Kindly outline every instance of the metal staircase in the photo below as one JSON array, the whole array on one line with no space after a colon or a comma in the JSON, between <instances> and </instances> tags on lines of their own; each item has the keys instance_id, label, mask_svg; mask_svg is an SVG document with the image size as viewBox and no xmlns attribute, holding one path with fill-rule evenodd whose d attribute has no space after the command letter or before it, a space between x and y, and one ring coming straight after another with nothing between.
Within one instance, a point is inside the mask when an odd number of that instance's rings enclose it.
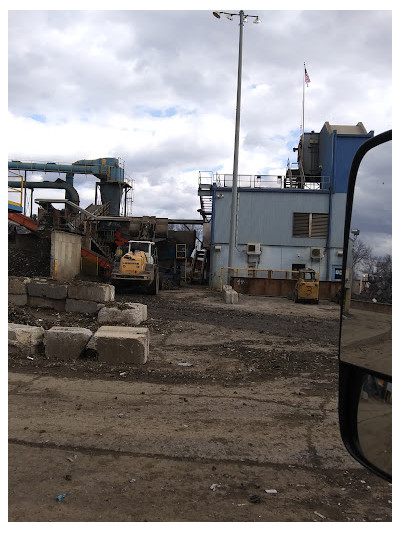
<instances>
[{"instance_id":1,"label":"metal staircase","mask_svg":"<svg viewBox=\"0 0 400 533\"><path fill-rule=\"evenodd\" d=\"M198 211L202 217L205 222L210 222L212 214L213 194L213 176L212 172L199 171L198 190L198 195L200 198L200 208Z\"/></svg>"}]
</instances>

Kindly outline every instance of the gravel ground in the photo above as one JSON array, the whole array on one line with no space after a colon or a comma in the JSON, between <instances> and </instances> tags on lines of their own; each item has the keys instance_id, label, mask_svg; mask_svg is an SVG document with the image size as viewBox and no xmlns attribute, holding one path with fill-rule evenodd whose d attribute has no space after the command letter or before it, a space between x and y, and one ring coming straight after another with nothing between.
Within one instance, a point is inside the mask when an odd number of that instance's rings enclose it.
<instances>
[{"instance_id":1,"label":"gravel ground","mask_svg":"<svg viewBox=\"0 0 400 533\"><path fill-rule=\"evenodd\" d=\"M71 362L53 361L39 355L32 360L16 355L9 358L9 521L18 521L251 522L306 522L391 521L391 486L368 472L348 455L340 439L337 417L337 369L338 308L336 304L302 305L283 298L240 296L239 305L224 305L221 294L206 287L191 286L162 292L157 296L117 293L118 302L138 301L148 306L147 326L150 331L150 356L146 366L108 365L86 358ZM9 307L9 322L41 325L46 329L54 325L86 327L94 331L98 328L96 317L25 308ZM59 494L67 494L60 503L55 499Z\"/></svg>"}]
</instances>

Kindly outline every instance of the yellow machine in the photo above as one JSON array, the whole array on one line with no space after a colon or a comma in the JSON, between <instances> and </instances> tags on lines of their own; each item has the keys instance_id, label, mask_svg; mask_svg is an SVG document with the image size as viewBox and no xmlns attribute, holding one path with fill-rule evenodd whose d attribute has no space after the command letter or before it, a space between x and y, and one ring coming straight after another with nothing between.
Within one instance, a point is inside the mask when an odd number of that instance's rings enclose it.
<instances>
[{"instance_id":1,"label":"yellow machine","mask_svg":"<svg viewBox=\"0 0 400 533\"><path fill-rule=\"evenodd\" d=\"M308 302L318 304L319 300L319 275L314 270L310 269L300 269L298 275L298 277L295 288L293 298L295 302Z\"/></svg>"},{"instance_id":2,"label":"yellow machine","mask_svg":"<svg viewBox=\"0 0 400 533\"><path fill-rule=\"evenodd\" d=\"M116 285L120 282L128 282L145 288L151 294L158 294L160 282L157 250L154 242L148 241L129 241L128 245L128 249L125 253L122 248L117 249L116 255L116 259L111 276L112 281Z\"/></svg>"},{"instance_id":3,"label":"yellow machine","mask_svg":"<svg viewBox=\"0 0 400 533\"><path fill-rule=\"evenodd\" d=\"M122 256L120 263L120 273L124 275L139 275L145 272L147 262L147 258L145 252L141 251L130 251Z\"/></svg>"}]
</instances>

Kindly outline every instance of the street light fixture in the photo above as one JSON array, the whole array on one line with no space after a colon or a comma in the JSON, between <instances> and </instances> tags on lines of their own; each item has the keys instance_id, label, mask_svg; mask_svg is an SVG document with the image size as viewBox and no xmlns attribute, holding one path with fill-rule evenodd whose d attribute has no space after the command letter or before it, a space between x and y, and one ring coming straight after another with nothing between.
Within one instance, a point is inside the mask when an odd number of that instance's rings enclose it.
<instances>
[{"instance_id":1,"label":"street light fixture","mask_svg":"<svg viewBox=\"0 0 400 533\"><path fill-rule=\"evenodd\" d=\"M237 201L238 167L239 145L240 120L241 100L242 57L243 39L243 24L250 18L254 18L254 23L258 24L261 22L258 16L252 15L245 15L243 10L240 10L239 13L234 13L219 11L214 11L213 14L216 18L220 19L223 13L230 21L235 16L239 16L240 20L239 25L239 45L238 66L237 89L236 115L235 128L234 160L233 165L232 194L231 210L230 233L229 244L228 267L233 267L233 261L234 251L236 244L237 218Z\"/></svg>"}]
</instances>

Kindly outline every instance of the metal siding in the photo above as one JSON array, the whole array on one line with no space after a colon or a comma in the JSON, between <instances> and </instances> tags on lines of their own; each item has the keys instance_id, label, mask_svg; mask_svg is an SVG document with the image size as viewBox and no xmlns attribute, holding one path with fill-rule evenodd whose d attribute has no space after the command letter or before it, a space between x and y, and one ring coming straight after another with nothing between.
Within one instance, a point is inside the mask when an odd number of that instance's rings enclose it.
<instances>
[{"instance_id":1,"label":"metal siding","mask_svg":"<svg viewBox=\"0 0 400 533\"><path fill-rule=\"evenodd\" d=\"M213 242L217 244L229 243L231 208L231 191L221 190L217 190L213 208L214 210L214 237ZM220 198L217 197L221 194Z\"/></svg>"},{"instance_id":2,"label":"metal siding","mask_svg":"<svg viewBox=\"0 0 400 533\"><path fill-rule=\"evenodd\" d=\"M332 195L332 202L331 225L331 248L337 248L342 249L343 247L344 227L345 213L347 194L343 193L344 194L336 194Z\"/></svg>"},{"instance_id":3,"label":"metal siding","mask_svg":"<svg viewBox=\"0 0 400 533\"><path fill-rule=\"evenodd\" d=\"M335 154L335 168L334 173L335 191L341 193L346 193L347 191L348 178L352 161L356 152L361 145L372 136L368 134L366 135L337 135Z\"/></svg>"},{"instance_id":4,"label":"metal siding","mask_svg":"<svg viewBox=\"0 0 400 533\"><path fill-rule=\"evenodd\" d=\"M328 213L329 207L329 195L322 193L300 192L240 191L239 196L238 221L238 244L244 244L251 242L259 242L263 245L302 246L316 246L325 245L325 239L313 238L294 238L292 234L293 212L303 212Z\"/></svg>"}]
</instances>

